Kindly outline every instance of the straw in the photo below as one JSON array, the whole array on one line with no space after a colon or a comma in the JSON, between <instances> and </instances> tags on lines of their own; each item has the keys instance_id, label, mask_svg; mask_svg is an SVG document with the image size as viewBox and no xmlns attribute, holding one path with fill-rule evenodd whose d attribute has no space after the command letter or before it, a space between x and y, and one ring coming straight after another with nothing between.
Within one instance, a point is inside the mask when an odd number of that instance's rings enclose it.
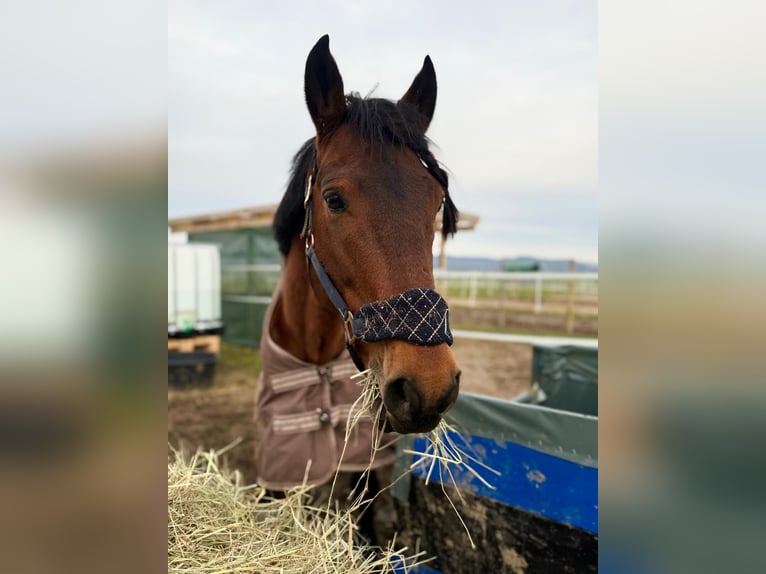
<instances>
[{"instance_id":1,"label":"straw","mask_svg":"<svg viewBox=\"0 0 766 574\"><path fill-rule=\"evenodd\" d=\"M367 498L369 476L377 452L389 445L382 445L383 426L375 423L370 458L361 490L348 508L342 511L329 500L324 508L311 507L311 487L304 485L287 491L284 498L274 499L259 485L243 485L241 475L220 465L220 456L233 445L219 451L197 451L190 459L171 447L168 466L168 573L197 572L204 574L250 573L269 574L371 574L408 572L410 568L430 561L422 551L405 557L408 547L395 549L395 539L385 548L367 546L359 534L352 514L373 501L375 497ZM464 502L451 469L452 465L464 468L489 488L494 487L468 463L477 464L498 476L501 474L487 466L453 440L452 435L458 436L469 450L471 445L443 419L436 429L424 435L428 443L424 453L403 449L404 453L418 456L407 471L375 495L390 488L420 465L427 465L426 485L437 470L442 491L459 519L473 548L475 544L456 506L444 487L445 473L455 488L460 501ZM366 415L379 423L385 416L377 375L372 369L355 375L363 391L352 407L346 430L346 444L355 425Z\"/></svg>"},{"instance_id":2,"label":"straw","mask_svg":"<svg viewBox=\"0 0 766 574\"><path fill-rule=\"evenodd\" d=\"M470 454L453 440L451 435L458 436L467 449L472 450L468 442L457 429L443 418L434 430L423 434L427 443L425 452L402 448L402 453L418 456L405 472L385 488L380 490L375 496L386 490L411 473L418 466L430 463L426 475L425 484L428 485L434 470L438 468L440 488L460 521L474 550L476 547L469 530L453 501L444 487L444 473L448 476L461 503L465 503L450 466L463 468L493 491L495 487L473 468L469 462L476 464L499 477L501 473L480 461L477 457ZM384 414L378 374L372 368L352 376L358 379L363 392L352 408L352 412L346 430L346 441L349 438L351 431L364 413L372 414L374 421L382 420ZM379 444L382 431L378 429L378 433L374 437L370 465L365 472L368 477L375 454L381 448L375 446ZM367 491L366 482L365 487L354 502L354 508L371 503L370 499L364 500L363 496Z\"/></svg>"},{"instance_id":3,"label":"straw","mask_svg":"<svg viewBox=\"0 0 766 574\"><path fill-rule=\"evenodd\" d=\"M400 572L422 562L423 553L405 558L406 547L394 550L395 540L385 549L366 546L358 533L350 512L309 506L310 487L304 486L289 490L283 499L270 498L263 487L255 485L243 485L240 474L221 467L219 461L220 452L196 452L189 460L173 448L168 466L168 572L291 574L366 574L394 572L395 563Z\"/></svg>"}]
</instances>

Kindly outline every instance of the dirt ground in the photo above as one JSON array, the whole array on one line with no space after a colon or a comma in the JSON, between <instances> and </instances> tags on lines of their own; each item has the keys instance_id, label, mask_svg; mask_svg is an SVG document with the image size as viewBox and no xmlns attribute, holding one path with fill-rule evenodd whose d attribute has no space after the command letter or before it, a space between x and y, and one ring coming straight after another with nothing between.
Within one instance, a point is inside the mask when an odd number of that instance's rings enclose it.
<instances>
[{"instance_id":1,"label":"dirt ground","mask_svg":"<svg viewBox=\"0 0 766 574\"><path fill-rule=\"evenodd\" d=\"M453 325L464 324L479 328L494 327L511 328L517 331L528 331L543 334L563 336L569 336L565 331L566 325L566 319L564 314L535 314L531 312L518 311L514 312L503 312L497 309L485 308L473 308L450 306L450 320ZM573 335L579 335L598 336L598 315L575 315L573 323Z\"/></svg>"},{"instance_id":2,"label":"dirt ground","mask_svg":"<svg viewBox=\"0 0 766 574\"><path fill-rule=\"evenodd\" d=\"M246 365L228 363L222 360L217 366L212 386L204 389L168 390L168 440L173 446L191 450L201 447L208 449L220 449L236 441L241 441L223 457L227 464L240 470L246 482L254 482L256 477L253 462L254 440L252 421L258 373L257 361L247 361ZM530 345L499 343L456 339L453 349L461 369L461 392L478 393L511 400L530 386L532 351ZM236 352L257 354L257 350L238 348Z\"/></svg>"},{"instance_id":3,"label":"dirt ground","mask_svg":"<svg viewBox=\"0 0 766 574\"><path fill-rule=\"evenodd\" d=\"M530 345L489 342L466 339L456 339L453 345L453 350L461 370L461 391L492 396L505 399L511 399L528 389L531 383L532 349Z\"/></svg>"}]
</instances>

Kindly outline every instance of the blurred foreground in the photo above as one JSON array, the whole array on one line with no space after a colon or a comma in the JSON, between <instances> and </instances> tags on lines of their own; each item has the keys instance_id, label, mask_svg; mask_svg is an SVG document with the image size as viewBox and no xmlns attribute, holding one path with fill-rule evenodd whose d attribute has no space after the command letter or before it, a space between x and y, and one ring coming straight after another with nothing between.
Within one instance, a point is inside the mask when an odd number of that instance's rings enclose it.
<instances>
[{"instance_id":1,"label":"blurred foreground","mask_svg":"<svg viewBox=\"0 0 766 574\"><path fill-rule=\"evenodd\" d=\"M763 15L749 14L760 7L680 3L602 10L600 43L601 249L599 264L600 408L600 556L604 572L766 572L761 544L766 537L766 485L763 343L766 339L763 169L765 80L761 46ZM0 32L22 48L2 51L9 73L3 77L0 188L0 504L0 553L3 572L159 572L166 570L166 399L161 317L165 306L165 264L167 161L164 118L149 112L148 128L135 137L139 107L115 104L140 101L147 86L154 92L143 100L161 101L165 91L167 6L150 9L146 3L40 5L34 2L5 8ZM79 120L79 112L97 108L96 119Z\"/></svg>"},{"instance_id":2,"label":"blurred foreground","mask_svg":"<svg viewBox=\"0 0 766 574\"><path fill-rule=\"evenodd\" d=\"M165 199L167 175L166 140L160 129L157 134L132 144L114 137L97 146L42 153L3 165L0 199L0 259L3 263L3 280L0 284L0 455L0 551L5 572L146 572L164 569L164 467L166 462L163 351L159 321L165 297L163 240L166 234Z\"/></svg>"}]
</instances>

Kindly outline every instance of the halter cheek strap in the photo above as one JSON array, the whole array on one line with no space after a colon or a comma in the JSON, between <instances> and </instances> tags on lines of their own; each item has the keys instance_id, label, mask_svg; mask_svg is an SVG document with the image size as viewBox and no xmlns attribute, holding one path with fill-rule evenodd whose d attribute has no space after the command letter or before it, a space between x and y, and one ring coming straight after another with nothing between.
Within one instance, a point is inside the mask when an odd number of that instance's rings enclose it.
<instances>
[{"instance_id":1,"label":"halter cheek strap","mask_svg":"<svg viewBox=\"0 0 766 574\"><path fill-rule=\"evenodd\" d=\"M313 268L324 290L339 313L344 325L346 347L356 367L361 371L366 369L352 344L357 340L369 343L392 339L404 340L417 345L431 346L443 343L453 344L453 339L449 325L447 302L435 291L429 288L418 288L410 289L384 300L365 304L354 314L350 311L345 301L334 285L318 258L314 248L312 229L312 204L310 200L312 185L317 169L315 164L313 173L309 176L304 201L304 206L306 213L301 237L305 240L307 264Z\"/></svg>"}]
</instances>

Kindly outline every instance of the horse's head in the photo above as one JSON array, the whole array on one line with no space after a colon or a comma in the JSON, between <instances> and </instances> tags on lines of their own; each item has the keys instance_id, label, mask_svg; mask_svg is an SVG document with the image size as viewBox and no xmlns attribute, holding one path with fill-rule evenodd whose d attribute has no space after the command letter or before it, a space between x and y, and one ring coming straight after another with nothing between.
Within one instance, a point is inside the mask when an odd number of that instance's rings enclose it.
<instances>
[{"instance_id":1,"label":"horse's head","mask_svg":"<svg viewBox=\"0 0 766 574\"><path fill-rule=\"evenodd\" d=\"M434 289L432 248L435 216L443 209L443 234L455 233L457 212L448 195L447 177L430 152L425 133L434 112L436 96L436 76L429 57L407 91L398 102L345 95L341 77L325 35L308 55L305 73L306 102L317 133L296 158L296 168L302 172L307 201L305 239L350 311L356 315L364 305L418 288L439 299ZM401 433L422 432L433 429L457 398L460 372L446 338L451 343L445 305L441 299L442 313L430 316L448 336L417 345L405 337L355 340L353 346L363 363L376 371L391 428ZM398 310L395 315L421 312L423 307L412 301L413 307ZM318 273L310 274L315 291L322 292ZM391 316L383 315L373 320L388 321ZM376 307L367 305L368 313L376 314Z\"/></svg>"}]
</instances>

